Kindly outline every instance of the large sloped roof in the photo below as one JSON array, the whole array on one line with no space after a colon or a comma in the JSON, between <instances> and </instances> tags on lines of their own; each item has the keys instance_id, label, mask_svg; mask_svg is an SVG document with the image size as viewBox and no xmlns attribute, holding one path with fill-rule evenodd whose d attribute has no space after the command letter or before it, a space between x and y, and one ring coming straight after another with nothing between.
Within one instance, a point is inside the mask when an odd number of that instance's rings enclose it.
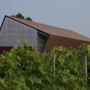
<instances>
[{"instance_id":1,"label":"large sloped roof","mask_svg":"<svg viewBox=\"0 0 90 90\"><path fill-rule=\"evenodd\" d=\"M42 51L47 51L49 49L54 48L52 47L63 45L65 47L71 47L76 48L82 44L85 43L90 44L90 38L87 37L79 34L73 31L61 28L60 28L53 26L48 25L39 23L32 21L25 20L17 18L10 16L5 16L0 29L0 31L3 25L3 23L6 17L7 17L23 24L33 28L37 30L45 33L49 35L49 37L44 47L44 50Z\"/></svg>"},{"instance_id":2,"label":"large sloped roof","mask_svg":"<svg viewBox=\"0 0 90 90\"><path fill-rule=\"evenodd\" d=\"M90 42L90 38L87 37L79 34L73 31L61 28L60 28L53 26L48 25L39 23L32 21L25 20L14 17L10 16L4 16L10 18L24 24L36 29L45 33L49 34L50 35L57 36L58 38L61 37L69 38L83 41L88 42Z\"/></svg>"}]
</instances>

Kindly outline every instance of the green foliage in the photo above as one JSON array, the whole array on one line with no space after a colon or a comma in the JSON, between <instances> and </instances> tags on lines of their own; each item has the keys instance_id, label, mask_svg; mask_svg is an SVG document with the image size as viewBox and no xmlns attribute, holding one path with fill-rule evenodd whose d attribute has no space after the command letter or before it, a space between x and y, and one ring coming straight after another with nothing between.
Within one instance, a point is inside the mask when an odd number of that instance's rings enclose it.
<instances>
[{"instance_id":1,"label":"green foliage","mask_svg":"<svg viewBox=\"0 0 90 90\"><path fill-rule=\"evenodd\" d=\"M88 45L88 84L90 88L90 45Z\"/></svg>"},{"instance_id":2,"label":"green foliage","mask_svg":"<svg viewBox=\"0 0 90 90\"><path fill-rule=\"evenodd\" d=\"M21 18L19 19L24 19L24 16L20 13L19 13L15 15L11 15L14 17Z\"/></svg>"},{"instance_id":3,"label":"green foliage","mask_svg":"<svg viewBox=\"0 0 90 90\"><path fill-rule=\"evenodd\" d=\"M88 68L90 72L90 45L88 45Z\"/></svg>"},{"instance_id":4,"label":"green foliage","mask_svg":"<svg viewBox=\"0 0 90 90\"><path fill-rule=\"evenodd\" d=\"M19 13L15 15L11 15L14 17L21 18L19 19L24 19L29 21L33 21L32 20L30 17L26 17L26 18L20 13Z\"/></svg>"},{"instance_id":5,"label":"green foliage","mask_svg":"<svg viewBox=\"0 0 90 90\"><path fill-rule=\"evenodd\" d=\"M28 17L25 19L31 21L33 20L29 17Z\"/></svg>"},{"instance_id":6,"label":"green foliage","mask_svg":"<svg viewBox=\"0 0 90 90\"><path fill-rule=\"evenodd\" d=\"M87 90L86 80L86 76L83 71L82 68L81 62L82 60L80 50L83 48L77 49L79 50L71 49L73 48L68 49L61 47L57 48L56 46L54 49L50 50L46 53L42 53L36 52L35 51L32 46L32 49L29 48L27 43L25 42L23 46L15 47L9 52L4 52L4 53L0 55L0 90Z\"/></svg>"}]
</instances>

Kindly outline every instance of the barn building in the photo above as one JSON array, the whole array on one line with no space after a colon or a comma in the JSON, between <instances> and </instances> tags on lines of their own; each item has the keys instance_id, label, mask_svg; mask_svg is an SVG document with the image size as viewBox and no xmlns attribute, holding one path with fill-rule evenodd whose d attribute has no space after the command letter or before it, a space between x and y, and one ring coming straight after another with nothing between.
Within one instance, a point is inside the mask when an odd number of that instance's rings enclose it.
<instances>
[{"instance_id":1,"label":"barn building","mask_svg":"<svg viewBox=\"0 0 90 90\"><path fill-rule=\"evenodd\" d=\"M65 47L71 47L76 48L80 45L84 43L90 44L90 38L87 37L79 34L70 30L65 30L67 29L60 28L53 26L42 24L32 21L29 21L13 17L9 16L5 16L1 25L0 30L0 52L1 54L3 50L5 50L9 51L12 47L17 46L18 46L22 45L24 40L30 45L28 46L34 46L36 51L38 51L43 52L48 50L49 49L54 48L52 47L63 45ZM19 38L22 41L18 42Z\"/></svg>"}]
</instances>

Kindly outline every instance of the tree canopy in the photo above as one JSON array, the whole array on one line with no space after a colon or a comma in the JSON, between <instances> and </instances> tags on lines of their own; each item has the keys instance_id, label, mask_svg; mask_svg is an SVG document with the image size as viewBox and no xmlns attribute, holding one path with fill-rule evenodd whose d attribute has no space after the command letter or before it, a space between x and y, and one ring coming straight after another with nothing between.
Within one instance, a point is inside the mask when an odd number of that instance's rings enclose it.
<instances>
[{"instance_id":1,"label":"tree canopy","mask_svg":"<svg viewBox=\"0 0 90 90\"><path fill-rule=\"evenodd\" d=\"M27 21L32 21L32 18L30 17L26 17L26 18L21 14L23 13L19 13L15 15L11 15L11 16L16 17L22 19L29 20Z\"/></svg>"}]
</instances>

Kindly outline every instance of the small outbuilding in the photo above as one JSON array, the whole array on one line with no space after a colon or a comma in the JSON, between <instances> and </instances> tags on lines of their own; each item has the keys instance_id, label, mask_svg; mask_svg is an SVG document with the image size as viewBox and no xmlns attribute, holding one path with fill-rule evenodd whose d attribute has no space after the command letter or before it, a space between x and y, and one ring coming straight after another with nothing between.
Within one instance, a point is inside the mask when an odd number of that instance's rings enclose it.
<instances>
[{"instance_id":1,"label":"small outbuilding","mask_svg":"<svg viewBox=\"0 0 90 90\"><path fill-rule=\"evenodd\" d=\"M61 45L65 47L71 47L76 48L82 44L84 43L89 44L90 44L90 38L87 37L79 34L73 31L61 28L60 28L53 26L43 24L32 21L29 21L13 17L9 16L5 16L3 20L2 24L0 28L0 52L1 54L3 50L5 50L9 51L12 47L17 46L23 45L22 44L24 40L30 45L28 46L34 46L36 51L38 51L43 52L49 50L47 49L51 49L56 46L60 46ZM20 40L20 42L17 41Z\"/></svg>"}]
</instances>

